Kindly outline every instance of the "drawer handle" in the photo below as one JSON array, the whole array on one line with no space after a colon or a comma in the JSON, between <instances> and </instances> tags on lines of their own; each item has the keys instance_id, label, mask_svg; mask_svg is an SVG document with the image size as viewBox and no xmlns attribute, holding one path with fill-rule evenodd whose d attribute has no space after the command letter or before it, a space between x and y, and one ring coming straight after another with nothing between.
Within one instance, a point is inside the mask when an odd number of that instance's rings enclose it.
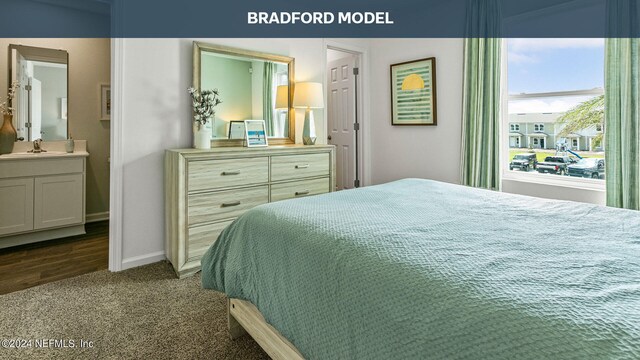
<instances>
[{"instance_id":1,"label":"drawer handle","mask_svg":"<svg viewBox=\"0 0 640 360\"><path fill-rule=\"evenodd\" d=\"M227 203L223 203L222 202L221 207L231 207L240 205L241 203L240 201L236 201L234 202Z\"/></svg>"},{"instance_id":2,"label":"drawer handle","mask_svg":"<svg viewBox=\"0 0 640 360\"><path fill-rule=\"evenodd\" d=\"M239 175L240 173L240 171L223 171L222 174L223 176L232 175Z\"/></svg>"},{"instance_id":3,"label":"drawer handle","mask_svg":"<svg viewBox=\"0 0 640 360\"><path fill-rule=\"evenodd\" d=\"M309 194L310 191L308 190L302 190L304 191L299 191L295 192L295 196L305 195Z\"/></svg>"},{"instance_id":4,"label":"drawer handle","mask_svg":"<svg viewBox=\"0 0 640 360\"><path fill-rule=\"evenodd\" d=\"M306 165L295 165L295 168L298 169L304 169L309 167L309 164L304 164Z\"/></svg>"}]
</instances>

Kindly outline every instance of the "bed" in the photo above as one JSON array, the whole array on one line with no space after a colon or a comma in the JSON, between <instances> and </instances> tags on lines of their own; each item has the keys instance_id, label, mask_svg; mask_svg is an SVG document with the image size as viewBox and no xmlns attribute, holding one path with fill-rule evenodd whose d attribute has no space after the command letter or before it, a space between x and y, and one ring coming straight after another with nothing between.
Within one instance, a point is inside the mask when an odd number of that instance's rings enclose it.
<instances>
[{"instance_id":1,"label":"bed","mask_svg":"<svg viewBox=\"0 0 640 360\"><path fill-rule=\"evenodd\" d=\"M343 359L543 359L627 359L640 359L640 212L500 193L422 179L406 179L386 184L263 205L249 211L224 230L202 259L202 287L224 292L229 298L231 335L247 330L273 358Z\"/></svg>"}]
</instances>

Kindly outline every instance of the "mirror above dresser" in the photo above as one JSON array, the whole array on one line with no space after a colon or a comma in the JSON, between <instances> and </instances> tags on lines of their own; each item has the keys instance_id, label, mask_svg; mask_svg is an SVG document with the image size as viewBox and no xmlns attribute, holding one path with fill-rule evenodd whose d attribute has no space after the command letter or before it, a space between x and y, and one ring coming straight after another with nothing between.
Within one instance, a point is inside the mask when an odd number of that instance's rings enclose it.
<instances>
[{"instance_id":1,"label":"mirror above dresser","mask_svg":"<svg viewBox=\"0 0 640 360\"><path fill-rule=\"evenodd\" d=\"M294 76L294 59L290 57L198 42L193 43L193 87L200 91L218 89L222 103L216 107L216 113L211 122L212 132L212 146L242 146L244 137L244 120L264 120L270 144L291 144L295 142L295 113L292 107Z\"/></svg>"}]
</instances>

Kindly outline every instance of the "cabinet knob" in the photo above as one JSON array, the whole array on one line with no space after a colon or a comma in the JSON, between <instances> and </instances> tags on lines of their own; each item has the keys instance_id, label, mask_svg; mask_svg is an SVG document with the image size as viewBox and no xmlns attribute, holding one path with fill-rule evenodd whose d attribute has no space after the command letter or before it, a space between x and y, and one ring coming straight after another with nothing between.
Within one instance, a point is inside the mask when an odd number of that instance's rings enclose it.
<instances>
[{"instance_id":1,"label":"cabinet knob","mask_svg":"<svg viewBox=\"0 0 640 360\"><path fill-rule=\"evenodd\" d=\"M304 191L299 191L295 192L295 196L305 195L309 194L310 191L308 190L302 190Z\"/></svg>"},{"instance_id":2,"label":"cabinet knob","mask_svg":"<svg viewBox=\"0 0 640 360\"><path fill-rule=\"evenodd\" d=\"M223 176L232 175L239 175L240 173L240 171L223 171L222 174Z\"/></svg>"}]
</instances>

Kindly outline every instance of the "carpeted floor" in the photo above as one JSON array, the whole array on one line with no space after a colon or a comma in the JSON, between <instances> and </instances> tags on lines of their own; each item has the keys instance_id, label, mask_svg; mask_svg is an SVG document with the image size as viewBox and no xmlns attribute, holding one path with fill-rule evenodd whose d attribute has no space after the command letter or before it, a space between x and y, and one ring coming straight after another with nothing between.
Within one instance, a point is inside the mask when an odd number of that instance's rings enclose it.
<instances>
[{"instance_id":1,"label":"carpeted floor","mask_svg":"<svg viewBox=\"0 0 640 360\"><path fill-rule=\"evenodd\" d=\"M6 348L7 342L3 341L0 350L0 359L68 358L113 359L268 359L268 357L249 336L230 341L227 330L226 301L223 294L201 288L199 275L180 280L175 277L169 264L161 262L117 273L102 271L39 286L25 290L0 296L0 340L15 339L33 340L31 348ZM37 339L67 340L67 346L73 339L75 348L35 348ZM93 348L80 348L80 339L93 342Z\"/></svg>"}]
</instances>

